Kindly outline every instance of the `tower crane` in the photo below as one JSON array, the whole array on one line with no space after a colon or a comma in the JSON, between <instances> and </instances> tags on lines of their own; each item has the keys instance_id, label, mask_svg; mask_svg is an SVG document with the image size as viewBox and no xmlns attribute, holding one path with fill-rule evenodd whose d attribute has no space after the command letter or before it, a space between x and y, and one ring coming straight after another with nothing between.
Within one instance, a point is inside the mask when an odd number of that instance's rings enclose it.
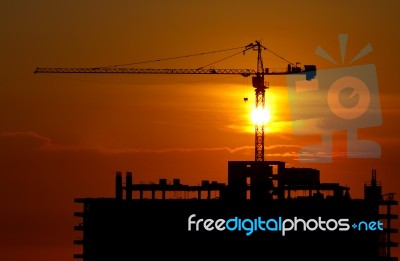
<instances>
[{"instance_id":1,"label":"tower crane","mask_svg":"<svg viewBox=\"0 0 400 261\"><path fill-rule=\"evenodd\" d=\"M257 65L256 70L252 69L222 69L204 68L204 67L196 69L163 69L141 68L119 67L110 67L66 68L59 67L55 68L37 67L33 73L67 73L71 74L87 73L95 74L99 73L106 74L221 74L240 75L244 77L252 76L252 85L255 89L255 106L256 110L263 110L265 106L265 92L269 87L268 82L265 82L265 75L305 74L306 80L312 80L316 75L316 65L304 65L304 68L298 67L298 63L294 64L274 53L276 55L288 62L287 68L283 69L276 69L264 68L262 57L262 51L269 50L262 45L260 41L253 42L244 47L243 53L249 50L257 51ZM255 123L255 161L264 161L264 123Z\"/></svg>"}]
</instances>

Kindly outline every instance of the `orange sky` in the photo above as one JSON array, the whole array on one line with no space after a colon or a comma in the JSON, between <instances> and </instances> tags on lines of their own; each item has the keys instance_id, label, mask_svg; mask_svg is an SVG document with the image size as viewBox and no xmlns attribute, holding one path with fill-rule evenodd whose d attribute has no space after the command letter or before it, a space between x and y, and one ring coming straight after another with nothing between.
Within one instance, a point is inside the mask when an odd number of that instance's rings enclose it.
<instances>
[{"instance_id":1,"label":"orange sky","mask_svg":"<svg viewBox=\"0 0 400 261\"><path fill-rule=\"evenodd\" d=\"M80 252L71 242L80 235L72 229L78 221L72 214L78 207L72 201L77 197L113 195L115 171L133 171L135 181L181 178L183 183L196 184L205 179L227 182L227 160L254 160L254 136L248 113L254 101L254 92L249 79L238 76L214 75L49 75L32 73L36 67L95 67L166 58L243 46L260 39L266 47L291 61L317 65L318 70L342 68L367 44L371 44L373 51L351 65L375 64L376 68L383 123L379 126L359 130L359 136L380 143L383 155L377 159L346 159L346 131L335 132L333 136L333 163L306 164L295 161L299 147L318 142L319 135L294 136L292 130L285 76L271 76L266 79L271 84L265 98L270 104L273 115L265 140L267 159L286 161L289 166L310 166L320 169L322 182L336 182L350 186L353 197L362 197L363 183L369 180L371 170L376 169L384 191L400 193L400 179L396 171L399 145L399 86L398 69L400 38L398 31L400 4L395 0L375 2L339 1L328 3L321 1L168 1L86 1L39 1L3 0L0 4L1 55L0 122L0 165L1 181L0 251L6 260L72 260L72 254ZM146 64L140 67L159 68L197 68L223 58L226 53ZM256 52L249 52L216 64L215 68L256 68ZM324 48L336 61L340 61L338 34L349 34L345 63L335 65L315 54L317 46ZM269 53L264 54L264 67L285 67L286 63ZM247 103L242 102L244 97L250 98Z\"/></svg>"}]
</instances>

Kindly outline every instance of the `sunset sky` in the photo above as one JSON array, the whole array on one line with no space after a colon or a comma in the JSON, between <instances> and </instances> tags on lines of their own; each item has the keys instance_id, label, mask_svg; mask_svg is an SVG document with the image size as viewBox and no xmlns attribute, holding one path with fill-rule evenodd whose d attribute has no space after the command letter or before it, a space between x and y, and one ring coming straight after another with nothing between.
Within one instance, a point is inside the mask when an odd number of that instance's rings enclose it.
<instances>
[{"instance_id":1,"label":"sunset sky","mask_svg":"<svg viewBox=\"0 0 400 261\"><path fill-rule=\"evenodd\" d=\"M271 122L266 126L265 143L265 160L281 160L294 167L310 167L321 169L321 182L335 182L349 186L353 198L362 198L364 182L369 181L372 169L376 169L384 193L395 192L400 196L400 180L398 171L400 100L398 62L400 58L399 12L400 4L397 0L377 1L269 1L260 0L232 1L225 0L179 1L150 0L146 1L50 1L0 0L0 7L0 76L0 170L1 180L0 251L3 260L71 261L74 254L82 250L72 242L81 235L72 228L80 221L72 214L82 206L73 203L76 197L108 197L114 195L114 176L116 171L132 171L134 181L156 181L160 178L180 178L182 183L197 185L204 179L227 182L227 162L231 160L254 160L254 127L249 117L254 103L254 91L250 79L235 75L186 75L34 74L35 67L98 67L137 63L246 46L258 40L271 51L294 63L315 64L319 71L371 64L376 66L382 124L357 130L359 138L374 141L381 146L381 158L346 158L346 129L333 132L333 160L329 163L305 163L298 160L299 149L303 146L321 142L318 132L305 135L294 135L286 76L266 76L270 87L266 93L266 101L271 111ZM213 68L256 69L257 55L252 51L212 64L242 50L236 50L134 65L143 68L197 68L211 64ZM287 63L266 50L263 54L264 67L285 68ZM348 34L346 55L342 64L338 34ZM373 50L350 65L349 63L369 43ZM317 47L323 48L338 64L333 63L316 54ZM316 104L306 102L299 112L318 110Z\"/></svg>"}]
</instances>

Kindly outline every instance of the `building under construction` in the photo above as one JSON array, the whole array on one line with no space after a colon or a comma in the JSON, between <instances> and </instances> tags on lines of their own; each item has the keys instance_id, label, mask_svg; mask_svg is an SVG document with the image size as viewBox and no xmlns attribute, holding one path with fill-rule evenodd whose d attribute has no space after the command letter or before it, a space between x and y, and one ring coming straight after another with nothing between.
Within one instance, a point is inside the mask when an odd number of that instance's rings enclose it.
<instances>
[{"instance_id":1,"label":"building under construction","mask_svg":"<svg viewBox=\"0 0 400 261\"><path fill-rule=\"evenodd\" d=\"M264 161L264 122L255 124L255 161L228 161L228 184L205 180L199 185L181 184L180 179L167 180L162 178L156 183L144 184L135 182L131 172L116 172L115 198L76 198L75 202L83 205L83 210L74 214L82 219L75 229L83 234L74 243L82 246L82 253L73 255L86 261L103 260L107 261L163 258L183 260L205 258L209 260L245 257L244 260L275 260L279 259L314 260L397 260L392 254L392 248L397 246L391 236L398 231L392 221L399 219L392 211L392 206L397 205L393 194L384 194L376 179L376 171L372 171L371 182L364 186L364 199L351 199L349 188L336 183L321 183L319 170L308 168L287 168L282 161ZM207 65L194 68L141 68L121 67L117 65L88 68L36 68L35 73L88 73L115 74L238 75L251 78L255 92L255 108L262 111L265 107L265 91L270 88L264 77L275 75L302 75L307 82L316 78L316 65L306 65L302 68L263 46L259 40L245 46L165 59L158 59L151 62L174 59L234 50L236 53ZM257 69L215 69L208 66L249 51L257 51ZM264 68L262 51L268 51L288 63L286 69Z\"/></svg>"},{"instance_id":2,"label":"building under construction","mask_svg":"<svg viewBox=\"0 0 400 261\"><path fill-rule=\"evenodd\" d=\"M82 233L74 243L82 246L82 252L73 256L86 261L101 260L126 260L164 258L179 260L186 260L202 258L209 260L244 257L244 260L274 260L290 258L300 260L398 260L392 253L393 248L399 246L393 240L393 235L398 232L395 222L398 218L391 207L398 204L393 193L383 194L381 186L377 180L376 171L372 170L370 181L364 185L364 197L359 199L350 198L350 188L336 183L321 183L319 170L310 168L288 168L282 161L229 161L228 166L228 184L213 181L203 180L200 185L181 184L180 179L161 179L156 183L135 183L131 172L116 172L115 198L78 198L74 201L82 205L82 211L74 213L82 220L73 228Z\"/></svg>"}]
</instances>

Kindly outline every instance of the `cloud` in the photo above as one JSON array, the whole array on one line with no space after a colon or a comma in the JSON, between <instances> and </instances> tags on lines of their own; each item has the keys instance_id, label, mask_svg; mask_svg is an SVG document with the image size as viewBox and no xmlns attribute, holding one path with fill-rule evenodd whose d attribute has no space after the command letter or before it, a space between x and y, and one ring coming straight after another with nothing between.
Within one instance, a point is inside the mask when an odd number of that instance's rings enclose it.
<instances>
[{"instance_id":1,"label":"cloud","mask_svg":"<svg viewBox=\"0 0 400 261\"><path fill-rule=\"evenodd\" d=\"M175 152L180 153L203 152L211 152L224 151L232 154L236 153L253 151L255 146L241 146L239 147L232 147L234 148L226 147L202 148L177 148L155 149L101 149L100 152L108 154L119 154L142 153L150 153L148 154L154 153L158 154L175 153ZM273 145L265 147L265 151L271 152L266 154L266 156L293 157L292 156L298 153L296 151L301 147L296 145Z\"/></svg>"},{"instance_id":2,"label":"cloud","mask_svg":"<svg viewBox=\"0 0 400 261\"><path fill-rule=\"evenodd\" d=\"M35 152L85 152L92 152L100 155L109 156L127 155L141 154L145 155L158 154L187 153L220 152L241 155L251 155L254 151L254 146L222 147L200 147L194 148L186 147L164 148L103 148L89 147L77 144L57 144L50 138L31 131L25 132L6 132L0 133L0 153L12 153ZM303 147L299 145L277 144L265 147L265 157L277 159L282 158L299 161L299 151ZM301 161L306 162L314 162L318 160L331 158L346 157L346 151L337 151L329 152L313 151L306 154L302 152ZM361 154L359 157L366 156Z\"/></svg>"},{"instance_id":3,"label":"cloud","mask_svg":"<svg viewBox=\"0 0 400 261\"><path fill-rule=\"evenodd\" d=\"M6 132L0 133L0 151L17 153L30 151L31 152L76 152L81 151L94 152L105 155L140 154L158 154L181 153L212 152L226 152L230 154L234 154L238 153L249 154L253 152L255 146L221 147L209 147L187 148L183 147L169 148L103 148L89 147L77 144L55 144L51 138L41 135L31 131L27 132ZM265 155L268 157L295 157L300 146L280 144L280 145L265 146Z\"/></svg>"},{"instance_id":4,"label":"cloud","mask_svg":"<svg viewBox=\"0 0 400 261\"><path fill-rule=\"evenodd\" d=\"M244 146L240 147L232 148L226 147L204 148L178 148L156 149L110 149L102 150L102 152L115 154L124 153L159 153L180 152L184 153L188 152L209 151L226 151L230 153L234 153L254 148L255 147L249 146Z\"/></svg>"},{"instance_id":5,"label":"cloud","mask_svg":"<svg viewBox=\"0 0 400 261\"><path fill-rule=\"evenodd\" d=\"M20 151L37 150L41 148L45 147L51 144L51 139L33 132L4 132L0 134L0 151L4 151L9 152L17 150Z\"/></svg>"},{"instance_id":6,"label":"cloud","mask_svg":"<svg viewBox=\"0 0 400 261\"><path fill-rule=\"evenodd\" d=\"M302 152L301 155L301 161L305 163L310 162L308 163L325 162L331 162L331 159L335 158L346 157L347 153L346 151L342 151L334 152L336 151L329 152L316 151L312 152ZM299 161L299 154L297 153L295 158L294 159L294 160Z\"/></svg>"}]
</instances>

